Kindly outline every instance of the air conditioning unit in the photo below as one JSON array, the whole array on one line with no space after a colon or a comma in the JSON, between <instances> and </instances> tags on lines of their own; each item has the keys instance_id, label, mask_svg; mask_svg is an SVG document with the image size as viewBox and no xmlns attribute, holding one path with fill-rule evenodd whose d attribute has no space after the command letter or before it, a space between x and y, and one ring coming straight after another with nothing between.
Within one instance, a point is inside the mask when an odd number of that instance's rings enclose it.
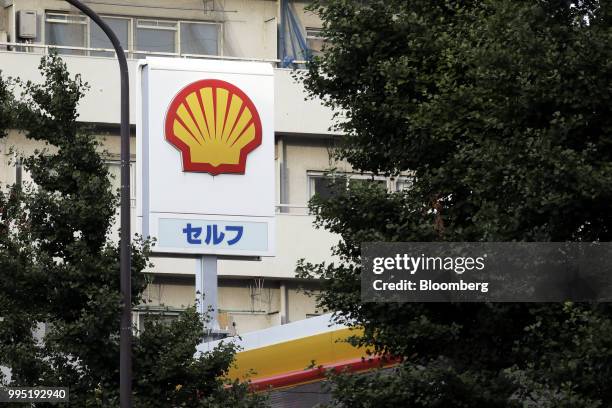
<instances>
[{"instance_id":1,"label":"air conditioning unit","mask_svg":"<svg viewBox=\"0 0 612 408\"><path fill-rule=\"evenodd\" d=\"M18 36L20 39L33 40L37 38L37 15L36 11L30 10L19 10L17 15L18 21Z\"/></svg>"}]
</instances>

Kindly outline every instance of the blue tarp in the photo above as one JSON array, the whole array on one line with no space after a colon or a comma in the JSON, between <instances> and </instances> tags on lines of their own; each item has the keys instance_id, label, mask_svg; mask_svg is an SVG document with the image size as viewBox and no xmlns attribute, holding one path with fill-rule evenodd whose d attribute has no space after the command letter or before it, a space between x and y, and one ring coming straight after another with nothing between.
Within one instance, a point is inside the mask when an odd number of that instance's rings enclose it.
<instances>
[{"instance_id":1,"label":"blue tarp","mask_svg":"<svg viewBox=\"0 0 612 408\"><path fill-rule=\"evenodd\" d=\"M312 58L312 54L309 48L304 35L302 26L297 17L290 0L281 0L281 19L279 27L279 57L282 67L295 66L294 61L308 61Z\"/></svg>"}]
</instances>

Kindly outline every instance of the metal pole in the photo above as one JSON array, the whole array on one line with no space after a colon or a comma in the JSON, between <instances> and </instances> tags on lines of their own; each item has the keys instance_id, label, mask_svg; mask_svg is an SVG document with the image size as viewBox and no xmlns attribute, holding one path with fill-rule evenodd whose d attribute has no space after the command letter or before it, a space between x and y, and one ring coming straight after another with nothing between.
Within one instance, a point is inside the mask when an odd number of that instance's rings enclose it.
<instances>
[{"instance_id":1,"label":"metal pole","mask_svg":"<svg viewBox=\"0 0 612 408\"><path fill-rule=\"evenodd\" d=\"M205 316L211 307L212 311L209 316L210 320L206 326L206 330L212 335L219 330L218 315L218 287L217 264L217 256L213 255L204 255L196 258L196 298L198 302L197 311L201 316Z\"/></svg>"},{"instance_id":2,"label":"metal pole","mask_svg":"<svg viewBox=\"0 0 612 408\"><path fill-rule=\"evenodd\" d=\"M114 47L118 60L120 72L121 94L120 98L121 112L120 121L121 149L120 232L120 284L123 303L122 308L120 331L120 408L132 408L132 327L131 304L131 247L130 214L130 150L129 127L129 80L127 62L124 51L119 40L110 27L88 6L77 0L65 0L77 8L94 21L108 37Z\"/></svg>"}]
</instances>

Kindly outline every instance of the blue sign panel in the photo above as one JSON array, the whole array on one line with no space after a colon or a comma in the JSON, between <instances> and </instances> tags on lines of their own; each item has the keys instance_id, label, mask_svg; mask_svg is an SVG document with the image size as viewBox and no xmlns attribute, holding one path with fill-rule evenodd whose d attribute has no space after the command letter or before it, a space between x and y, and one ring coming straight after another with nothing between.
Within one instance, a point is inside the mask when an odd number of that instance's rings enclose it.
<instances>
[{"instance_id":1,"label":"blue sign panel","mask_svg":"<svg viewBox=\"0 0 612 408\"><path fill-rule=\"evenodd\" d=\"M164 248L178 248L198 250L210 249L214 250L218 249L242 251L268 251L268 223L264 222L229 221L198 219L177 219L159 218L158 245Z\"/></svg>"}]
</instances>

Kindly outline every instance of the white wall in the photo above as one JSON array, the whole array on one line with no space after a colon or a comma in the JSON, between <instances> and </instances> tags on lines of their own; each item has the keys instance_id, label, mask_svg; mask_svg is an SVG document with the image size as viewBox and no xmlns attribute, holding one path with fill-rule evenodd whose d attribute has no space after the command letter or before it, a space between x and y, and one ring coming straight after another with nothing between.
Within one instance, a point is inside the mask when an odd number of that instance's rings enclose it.
<instances>
[{"instance_id":1,"label":"white wall","mask_svg":"<svg viewBox=\"0 0 612 408\"><path fill-rule=\"evenodd\" d=\"M75 74L79 73L90 86L90 90L84 98L79 108L80 120L85 122L119 124L119 106L120 90L118 66L115 59L103 57L71 56L63 56L70 71ZM324 106L317 100L303 100L306 96L303 86L295 81L291 70L275 69L275 131L281 133L310 134L317 135L330 134L329 128L332 122L332 111ZM25 80L40 81L38 67L41 55L0 51L0 69L5 76L17 76ZM135 123L135 107L136 99L135 80L137 60L128 60L130 72L131 110L130 114L131 124Z\"/></svg>"},{"instance_id":2,"label":"white wall","mask_svg":"<svg viewBox=\"0 0 612 408\"><path fill-rule=\"evenodd\" d=\"M287 144L287 161L289 169L289 203L305 205L309 197L307 175L307 170L324 170L330 167L325 139L322 135L329 134L328 129L331 124L332 112L316 100L304 100L306 95L302 85L296 82L291 70L275 69L275 132L282 135ZM338 238L322 230L315 230L312 226L313 217L309 216L302 210L301 215L283 214L277 217L277 234L278 256L274 258L265 258L260 262L220 261L219 275L234 276L259 276L293 278L296 263L299 258L304 257L309 261L316 262L330 259L330 247L337 242ZM119 121L119 79L117 63L113 58L76 56L63 56L72 73L80 73L90 87L79 108L80 121L116 125ZM40 81L40 76L37 68L41 55L0 51L0 69L4 75L18 76L24 80ZM195 269L194 260L178 259L155 258L153 272L192 275ZM278 2L268 1L233 1L226 2L226 6L231 3L244 12L259 7L272 14ZM129 60L131 91L131 123L135 121L135 77L137 60ZM25 0L19 7L32 8L58 6L65 2ZM105 147L112 154L119 154L119 139L116 134L106 136ZM0 178L8 181L15 170L7 167L8 156L0 159ZM11 145L24 146L28 143L21 138L13 138L4 141L4 152ZM286 138L285 135L302 135L298 138ZM178 6L190 2L176 2ZM132 153L136 152L132 139ZM239 19L239 13L230 18Z\"/></svg>"},{"instance_id":3,"label":"white wall","mask_svg":"<svg viewBox=\"0 0 612 408\"><path fill-rule=\"evenodd\" d=\"M311 262L331 261L330 247L338 241L337 237L323 230L315 230L312 225L313 218L303 211L298 214L281 214L277 216L277 256L256 261L220 260L219 265L219 277L241 277L240 283L219 285L219 309L229 311L239 334L280 324L280 289L268 286L264 289L266 301L259 300L255 310L263 306L266 312L258 314L248 313L251 308L251 294L246 283L254 276L276 281L294 279L297 260L304 257ZM275 60L277 56L277 31L279 2L267 0L219 0L211 1L191 0L130 0L122 6L89 3L98 13L138 17L165 18L221 22L223 26L223 55L237 57ZM329 138L333 113L318 100L307 100L303 86L295 78L295 71L275 68L275 133L282 134L287 143L287 160L289 167L290 203L304 205L308 199L308 185L306 175L308 170L326 170L329 166L325 137ZM119 73L115 58L80 56L63 56L71 72L81 74L90 87L79 108L80 120L84 122L116 125L119 121ZM2 75L17 76L24 80L41 81L38 67L43 50L39 49L34 53L19 53L0 50L0 68ZM164 305L181 308L192 304L195 296L193 283L166 283L149 285L146 293L152 305ZM29 153L41 144L26 139L15 131L9 137L0 141L0 180L2 184L14 182L15 168L9 165L8 149L12 146ZM63 0L6 0L3 5L14 4L16 9L39 11L39 37L36 42L40 44L44 36L44 11L76 11ZM294 284L287 283L288 319L295 321L315 312L314 300L299 292ZM188 258L166 258L152 257L154 265L151 271L161 275L194 275L196 262ZM135 125L136 77L137 60L128 60L131 90L131 123ZM119 155L119 138L115 130L105 137L104 148L112 155ZM5 8L2 16L4 23L12 31L12 10ZM316 18L301 15L305 25L316 26ZM287 139L287 135L299 135L299 138ZM132 139L131 153L135 153L134 139ZM302 14L303 3L295 8ZM132 214L134 232L136 217Z\"/></svg>"},{"instance_id":4,"label":"white wall","mask_svg":"<svg viewBox=\"0 0 612 408\"><path fill-rule=\"evenodd\" d=\"M218 289L218 308L220 313L228 315L234 324L238 334L249 332L255 330L280 324L280 310L281 306L279 281L260 279L262 286L261 290L256 289L255 279L228 279L220 281ZM150 284L145 291L144 295L147 302L141 306L157 307L163 306L175 309L181 309L193 305L195 296L195 287L192 283L160 281ZM317 312L314 298L306 295L299 287L298 283L287 283L287 297L288 321L294 321L301 320Z\"/></svg>"},{"instance_id":5,"label":"white wall","mask_svg":"<svg viewBox=\"0 0 612 408\"><path fill-rule=\"evenodd\" d=\"M284 278L294 278L296 262L302 257L311 262L332 261L330 248L338 242L338 237L324 230L314 228L312 224L314 218L303 210L276 216L277 239L277 256L273 258L264 258L260 261L248 261L220 260L218 272L220 276L254 276ZM308 142L306 138L288 142L289 185L291 190L290 197L292 203L305 205L308 198L308 184L306 174L307 170L325 170L329 165L325 143L321 140ZM0 140L0 181L4 184L14 182L15 168L8 163L11 159L9 152L12 146L25 154L30 153L36 148L42 148L42 143L29 140L19 133L12 131L7 138ZM195 260L187 258L164 258L154 257L151 272L190 275L195 274ZM110 135L104 138L104 147L108 153L116 156L119 152L119 137ZM132 215L132 230L136 231L136 218L133 210ZM113 236L117 238L117 225L113 229ZM116 179L112 182L117 188L120 180ZM24 180L28 179L27 173L24 172Z\"/></svg>"},{"instance_id":6,"label":"white wall","mask_svg":"<svg viewBox=\"0 0 612 408\"><path fill-rule=\"evenodd\" d=\"M295 77L296 71L288 69L275 69L275 101L276 105L275 116L275 131L283 133L312 134L322 135L329 134L337 134L337 132L331 131L330 128L333 122L333 111L323 105L321 100L317 99L310 99L307 94L302 83L298 82Z\"/></svg>"},{"instance_id":7,"label":"white wall","mask_svg":"<svg viewBox=\"0 0 612 408\"><path fill-rule=\"evenodd\" d=\"M256 58L276 59L277 41L276 30L278 9L276 1L262 0L220 0L213 1L191 0L133 0L120 2L109 2L105 4L87 3L91 8L100 15L115 15L119 16L201 21L222 23L222 55ZM15 4L17 10L35 10L38 14L38 28L39 36L34 42L43 44L44 34L44 11L67 12L77 13L76 9L63 0L18 0Z\"/></svg>"}]
</instances>

